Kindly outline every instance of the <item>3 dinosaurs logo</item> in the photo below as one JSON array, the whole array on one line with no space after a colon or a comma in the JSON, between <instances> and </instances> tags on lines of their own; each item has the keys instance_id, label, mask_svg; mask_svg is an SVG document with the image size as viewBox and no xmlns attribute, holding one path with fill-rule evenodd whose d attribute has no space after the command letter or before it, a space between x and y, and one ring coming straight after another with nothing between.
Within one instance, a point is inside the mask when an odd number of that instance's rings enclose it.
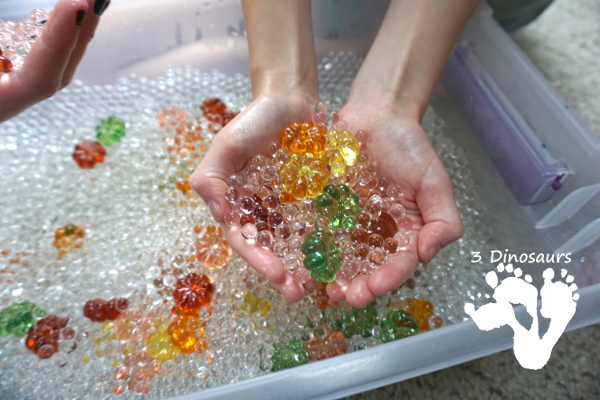
<instances>
[{"instance_id":1,"label":"3 dinosaurs logo","mask_svg":"<svg viewBox=\"0 0 600 400\"><path fill-rule=\"evenodd\" d=\"M532 283L531 275L526 275L522 277L523 273L520 268L513 269L513 265L500 263L497 267L498 274L505 272L512 275L500 281L495 270L487 273L485 278L487 283L494 291L492 297L496 302L486 304L477 309L473 303L466 303L464 309L481 330L489 331L508 324L514 332L514 355L522 367L529 369L541 369L548 362L553 348L575 313L579 294L574 293L577 289L573 276L567 275L567 271L562 268L559 280L553 281L556 273L550 267L543 272L544 283L539 292L541 303L540 313L542 317L550 320L547 332L540 337L539 330L538 307L538 290ZM531 327L527 330L517 319L512 307L518 304L522 304L532 319ZM490 295L483 296L489 299Z\"/></svg>"}]
</instances>

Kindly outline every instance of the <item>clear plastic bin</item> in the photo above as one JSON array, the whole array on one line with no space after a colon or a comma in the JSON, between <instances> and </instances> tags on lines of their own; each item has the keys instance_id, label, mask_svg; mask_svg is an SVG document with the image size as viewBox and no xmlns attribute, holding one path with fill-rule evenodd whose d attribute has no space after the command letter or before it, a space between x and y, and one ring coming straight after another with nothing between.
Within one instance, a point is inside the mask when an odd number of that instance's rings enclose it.
<instances>
[{"instance_id":1,"label":"clear plastic bin","mask_svg":"<svg viewBox=\"0 0 600 400\"><path fill-rule=\"evenodd\" d=\"M495 174L490 181L480 183L488 209L496 211L489 221L495 229L497 247L542 252L573 253L573 262L565 266L580 288L577 311L568 328L573 329L600 322L600 241L600 139L592 133L493 19L489 7L482 5L473 16L461 37L501 93L540 142L545 144L549 155L566 166L568 176L551 199L535 205L522 206L513 197L467 128L457 141L473 151L473 160L480 164L482 174ZM211 1L183 0L174 5L172 0L140 1L122 0L114 2L102 18L102 23L76 76L88 84L114 83L118 77L133 73L150 78L162 75L166 65L184 66L189 65L205 70L215 68L227 73L248 73L247 54L244 23L238 1ZM512 331L507 327L489 332L481 332L472 321L468 321L399 341L249 380L183 396L182 399L251 399L280 398L285 399L334 398L355 393L418 376L510 348L512 344ZM333 1L315 2L314 13L318 55L322 57L331 50L349 50L363 57L376 31L376 22L384 14L387 2L348 1L343 4L347 12L340 18L333 10L340 3ZM0 2L0 18L17 17L38 6L50 9L52 2L13 2ZM453 102L441 88L436 101L450 113L459 113L451 107Z\"/></svg>"}]
</instances>

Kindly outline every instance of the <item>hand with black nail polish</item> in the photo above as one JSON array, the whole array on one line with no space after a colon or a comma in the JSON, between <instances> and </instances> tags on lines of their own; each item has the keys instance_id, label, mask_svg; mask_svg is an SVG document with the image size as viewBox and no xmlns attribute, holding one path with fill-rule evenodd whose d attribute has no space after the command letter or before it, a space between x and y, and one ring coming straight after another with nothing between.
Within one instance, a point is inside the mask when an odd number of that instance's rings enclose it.
<instances>
[{"instance_id":1,"label":"hand with black nail polish","mask_svg":"<svg viewBox=\"0 0 600 400\"><path fill-rule=\"evenodd\" d=\"M69 84L97 27L100 16L107 8L111 0L59 0L56 4L47 21L42 34L33 45L21 68L0 75L0 123L18 114L27 108L51 96Z\"/></svg>"}]
</instances>

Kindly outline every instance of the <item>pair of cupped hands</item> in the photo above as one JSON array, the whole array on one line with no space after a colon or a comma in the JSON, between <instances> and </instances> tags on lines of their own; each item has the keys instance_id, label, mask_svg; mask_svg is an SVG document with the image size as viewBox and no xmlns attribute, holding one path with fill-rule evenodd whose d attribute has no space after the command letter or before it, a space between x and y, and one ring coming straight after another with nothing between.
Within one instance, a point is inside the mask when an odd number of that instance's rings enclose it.
<instances>
[{"instance_id":1,"label":"pair of cupped hands","mask_svg":"<svg viewBox=\"0 0 600 400\"><path fill-rule=\"evenodd\" d=\"M429 263L442 247L458 239L463 233L463 226L457 209L448 175L417 119L404 115L394 107L364 99L356 98L347 103L339 113L339 117L348 123L349 128L353 133L361 129L369 133L364 147L377 166L378 174L388 176L402 188L404 195L402 203L414 225L409 232L410 242L407 249L389 257L385 264L368 276L360 275L347 286L341 286L335 282L327 284L327 292L333 301L345 300L354 307L363 307L380 295L399 287L414 271L420 262ZM271 283L289 301L297 301L317 286L311 279L303 285L295 282L278 257L269 250L248 242L242 237L239 226L224 225L224 218L231 208L224 196L230 176L243 170L257 153L265 154L270 143L279 140L281 130L296 121L303 122L312 120L318 99L302 90L289 91L271 91L257 95L251 104L216 135L208 151L190 179L191 186L206 202L213 217L221 224L232 248Z\"/></svg>"}]
</instances>

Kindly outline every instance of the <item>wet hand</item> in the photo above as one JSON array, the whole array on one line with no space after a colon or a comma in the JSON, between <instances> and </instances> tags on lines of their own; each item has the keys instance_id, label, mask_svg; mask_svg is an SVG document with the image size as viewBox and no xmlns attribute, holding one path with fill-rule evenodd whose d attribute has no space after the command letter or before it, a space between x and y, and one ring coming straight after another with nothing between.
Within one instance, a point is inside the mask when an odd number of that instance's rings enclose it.
<instances>
[{"instance_id":1,"label":"wet hand","mask_svg":"<svg viewBox=\"0 0 600 400\"><path fill-rule=\"evenodd\" d=\"M99 16L106 8L110 2L105 0L60 0L50 15L41 35L33 45L23 64L19 69L0 75L0 123L16 115L34 104L50 97L69 84L82 57L89 43L93 36L99 21Z\"/></svg>"},{"instance_id":2,"label":"wet hand","mask_svg":"<svg viewBox=\"0 0 600 400\"><path fill-rule=\"evenodd\" d=\"M269 144L280 140L281 129L294 122L311 120L317 100L304 93L272 93L259 96L245 109L216 135L204 158L190 178L190 185L203 199L207 204L213 217L222 227L232 248L258 272L265 276L277 290L281 292L288 301L298 301L303 297L306 289L311 290L314 283L310 281L304 285L295 282L278 257L270 250L249 242L242 236L239 225L231 226L224 223L225 215L230 212L230 205L225 198L229 177L242 171L256 154L266 154Z\"/></svg>"},{"instance_id":3,"label":"wet hand","mask_svg":"<svg viewBox=\"0 0 600 400\"><path fill-rule=\"evenodd\" d=\"M406 208L407 216L412 222L412 227L409 231L410 242L407 249L389 257L385 264L368 276L361 275L353 280L346 288L334 282L328 285L327 291L332 299L338 301L345 299L354 307L363 307L377 297L400 286L414 271L420 262L429 263L441 248L463 236L464 228L454 198L451 184L446 171L418 122L404 116L377 110L369 106L352 104L345 107L340 113L340 117L347 122L351 131L364 130L368 132L365 149L377 164L378 175L389 177L402 188L404 194L401 204Z\"/></svg>"}]
</instances>

